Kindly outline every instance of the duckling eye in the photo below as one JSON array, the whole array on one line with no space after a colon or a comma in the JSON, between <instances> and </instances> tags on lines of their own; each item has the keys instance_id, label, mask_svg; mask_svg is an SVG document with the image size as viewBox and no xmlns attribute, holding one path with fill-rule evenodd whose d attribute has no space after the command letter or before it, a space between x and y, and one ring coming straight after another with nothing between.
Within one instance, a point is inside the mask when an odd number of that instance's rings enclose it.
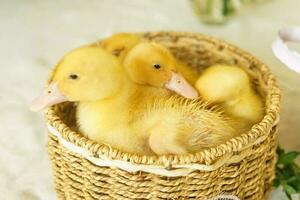
<instances>
[{"instance_id":1,"label":"duckling eye","mask_svg":"<svg viewBox=\"0 0 300 200\"><path fill-rule=\"evenodd\" d=\"M152 66L156 69L160 69L162 67L158 64L155 64Z\"/></svg>"},{"instance_id":2,"label":"duckling eye","mask_svg":"<svg viewBox=\"0 0 300 200\"><path fill-rule=\"evenodd\" d=\"M75 80L79 78L77 74L70 74L69 77L70 79Z\"/></svg>"}]
</instances>

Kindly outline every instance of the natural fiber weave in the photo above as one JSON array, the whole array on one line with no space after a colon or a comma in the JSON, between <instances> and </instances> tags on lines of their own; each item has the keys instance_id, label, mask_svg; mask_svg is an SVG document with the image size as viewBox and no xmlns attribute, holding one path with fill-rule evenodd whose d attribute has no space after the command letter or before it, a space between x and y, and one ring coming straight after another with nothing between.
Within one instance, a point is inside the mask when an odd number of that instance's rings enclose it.
<instances>
[{"instance_id":1,"label":"natural fiber weave","mask_svg":"<svg viewBox=\"0 0 300 200\"><path fill-rule=\"evenodd\" d=\"M252 76L258 92L265 98L266 114L261 122L253 126L250 131L230 140L219 146L188 155L148 156L134 155L119 151L108 146L95 143L77 133L75 120L76 104L66 103L48 109L46 113L46 120L50 128L48 146L50 158L52 162L55 187L59 199L75 200L80 199L173 199L210 199L223 193L237 196L241 199L249 199L258 200L263 199L271 187L275 170L277 139L277 125L279 118L280 91L273 76L265 65L252 56L236 47L219 40L199 34L170 32L138 34L146 39L161 43L171 49L175 56L200 71L204 68L213 64L219 63L236 64L244 67ZM127 168L122 168L125 162Z\"/></svg>"}]
</instances>

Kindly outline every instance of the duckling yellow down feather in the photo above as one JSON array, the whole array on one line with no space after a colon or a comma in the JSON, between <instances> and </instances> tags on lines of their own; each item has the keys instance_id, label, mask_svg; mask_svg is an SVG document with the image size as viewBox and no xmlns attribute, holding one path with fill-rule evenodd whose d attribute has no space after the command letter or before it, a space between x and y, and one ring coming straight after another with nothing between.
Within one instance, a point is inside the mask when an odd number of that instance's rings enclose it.
<instances>
[{"instance_id":1,"label":"duckling yellow down feather","mask_svg":"<svg viewBox=\"0 0 300 200\"><path fill-rule=\"evenodd\" d=\"M196 101L198 100L190 100L178 97L173 97L168 99L160 99L153 104L155 106L147 116L148 120L145 121L146 125L148 121L153 120L154 124L150 130L149 144L151 148L155 153L160 155L167 154L182 154L194 152L207 148L219 145L230 139L239 133L231 126L232 122L230 119L225 117L221 111L214 108L208 108L207 103Z\"/></svg>"},{"instance_id":2,"label":"duckling yellow down feather","mask_svg":"<svg viewBox=\"0 0 300 200\"><path fill-rule=\"evenodd\" d=\"M119 58L120 61L122 62L124 58L131 49L135 46L142 41L142 39L136 35L129 33L117 33L119 34L115 34L110 37L103 40L100 46L112 54Z\"/></svg>"},{"instance_id":3,"label":"duckling yellow down feather","mask_svg":"<svg viewBox=\"0 0 300 200\"><path fill-rule=\"evenodd\" d=\"M190 84L194 85L194 84L198 77L198 73L194 70L189 67L184 63L178 60L176 60L169 50L161 44L156 43L143 40L135 34L127 33L120 33L112 36L106 39L102 43L102 47L106 50L119 58L122 64L125 58L126 58L132 62L136 62L136 65L140 64L140 65L144 64L148 65L156 65L154 64L165 66L163 65L168 65L174 69L182 74L187 80ZM133 58L127 58L131 56ZM143 64L140 60L143 60ZM131 55L128 56L129 52Z\"/></svg>"},{"instance_id":4,"label":"duckling yellow down feather","mask_svg":"<svg viewBox=\"0 0 300 200\"><path fill-rule=\"evenodd\" d=\"M179 154L198 150L199 149L217 145L232 137L234 132L227 120L220 113L213 110L206 109L204 105L194 102L189 103L188 100L182 100L178 97L174 98L164 97L160 99L156 88L142 85L135 84L128 78L124 68L116 57L105 51L100 48L94 47L83 47L68 53L59 64L55 72L53 80L49 87L35 102L35 108L36 110L65 101L69 101L78 102L77 119L82 133L89 138L97 142L106 144L125 152L144 154Z\"/></svg>"},{"instance_id":5,"label":"duckling yellow down feather","mask_svg":"<svg viewBox=\"0 0 300 200\"><path fill-rule=\"evenodd\" d=\"M155 119L160 117L161 121L152 129L152 133L150 137L150 146L157 154L176 153L181 153L195 151L206 147L210 147L225 141L237 135L238 131L233 130L233 121L225 118L223 114L215 110L211 110L207 108L205 103L197 101L188 101L178 97L174 97L169 99L164 98L160 98L161 102L153 104L160 108L153 113ZM163 46L153 43L140 43L128 53L124 60L124 66L131 80L136 83L160 88L166 86L168 81L178 66L178 64L169 51ZM184 80L177 80L178 84L178 88L187 88L183 86ZM184 97L183 91L174 90ZM189 126L189 122L192 122L193 126ZM176 116L181 117L179 121ZM183 124L178 123L178 121L183 122ZM199 133L200 129L204 133ZM207 126L204 129L205 122ZM169 134L161 134L165 132ZM195 125L199 125L197 128ZM161 105L164 107L159 107Z\"/></svg>"},{"instance_id":6,"label":"duckling yellow down feather","mask_svg":"<svg viewBox=\"0 0 300 200\"><path fill-rule=\"evenodd\" d=\"M201 97L205 100L213 103L218 104L224 109L225 113L236 120L237 126L244 131L250 129L252 125L258 122L262 119L264 112L264 108L262 99L255 91L251 83L249 75L241 68L236 66L226 65L215 65L207 68L200 76L196 83L196 87L199 92Z\"/></svg>"}]
</instances>

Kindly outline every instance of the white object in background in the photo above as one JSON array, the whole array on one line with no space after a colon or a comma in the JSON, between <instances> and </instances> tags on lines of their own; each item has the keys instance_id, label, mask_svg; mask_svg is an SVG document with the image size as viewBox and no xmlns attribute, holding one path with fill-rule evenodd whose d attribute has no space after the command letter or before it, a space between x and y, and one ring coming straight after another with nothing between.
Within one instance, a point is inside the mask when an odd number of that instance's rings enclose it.
<instances>
[{"instance_id":1,"label":"white object in background","mask_svg":"<svg viewBox=\"0 0 300 200\"><path fill-rule=\"evenodd\" d=\"M289 68L294 71L298 73L300 73L300 54L295 51L291 50L285 43L286 42L295 42L300 43L300 28L284 28L286 29L281 29L279 32L279 37L273 42L272 49L276 57Z\"/></svg>"},{"instance_id":2,"label":"white object in background","mask_svg":"<svg viewBox=\"0 0 300 200\"><path fill-rule=\"evenodd\" d=\"M289 199L285 193L282 187L281 186L275 189L276 188L274 188L271 193L270 195L270 199L273 200L289 200Z\"/></svg>"},{"instance_id":3,"label":"white object in background","mask_svg":"<svg viewBox=\"0 0 300 200\"><path fill-rule=\"evenodd\" d=\"M300 198L299 194L292 194L291 196L292 200L299 200Z\"/></svg>"}]
</instances>

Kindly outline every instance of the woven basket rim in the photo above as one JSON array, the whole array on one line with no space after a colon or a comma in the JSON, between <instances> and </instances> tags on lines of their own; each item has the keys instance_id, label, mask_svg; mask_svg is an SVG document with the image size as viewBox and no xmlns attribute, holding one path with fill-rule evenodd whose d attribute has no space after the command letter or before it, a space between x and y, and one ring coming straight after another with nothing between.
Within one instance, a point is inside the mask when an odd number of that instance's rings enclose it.
<instances>
[{"instance_id":1,"label":"woven basket rim","mask_svg":"<svg viewBox=\"0 0 300 200\"><path fill-rule=\"evenodd\" d=\"M103 156L113 160L120 160L136 164L151 165L161 165L165 166L178 165L183 165L197 163L202 163L208 165L215 163L218 159L226 154L236 154L246 148L250 148L254 145L263 141L267 138L273 127L277 124L279 119L280 99L280 91L275 77L267 66L259 60L250 54L231 44L219 39L199 33L164 31L158 32L144 32L134 33L143 36L166 36L175 35L181 37L186 37L206 42L216 46L221 46L229 51L242 57L254 65L266 79L268 89L265 101L270 103L266 106L264 118L259 123L254 125L251 130L227 141L223 144L191 154L179 155L163 155L159 156L153 155L141 155L123 152L107 145L94 142L86 138L79 133L72 130L61 120L55 110L55 107L51 107L46 110L45 117L48 124L58 131L65 140L75 145L88 151L96 157Z\"/></svg>"}]
</instances>

